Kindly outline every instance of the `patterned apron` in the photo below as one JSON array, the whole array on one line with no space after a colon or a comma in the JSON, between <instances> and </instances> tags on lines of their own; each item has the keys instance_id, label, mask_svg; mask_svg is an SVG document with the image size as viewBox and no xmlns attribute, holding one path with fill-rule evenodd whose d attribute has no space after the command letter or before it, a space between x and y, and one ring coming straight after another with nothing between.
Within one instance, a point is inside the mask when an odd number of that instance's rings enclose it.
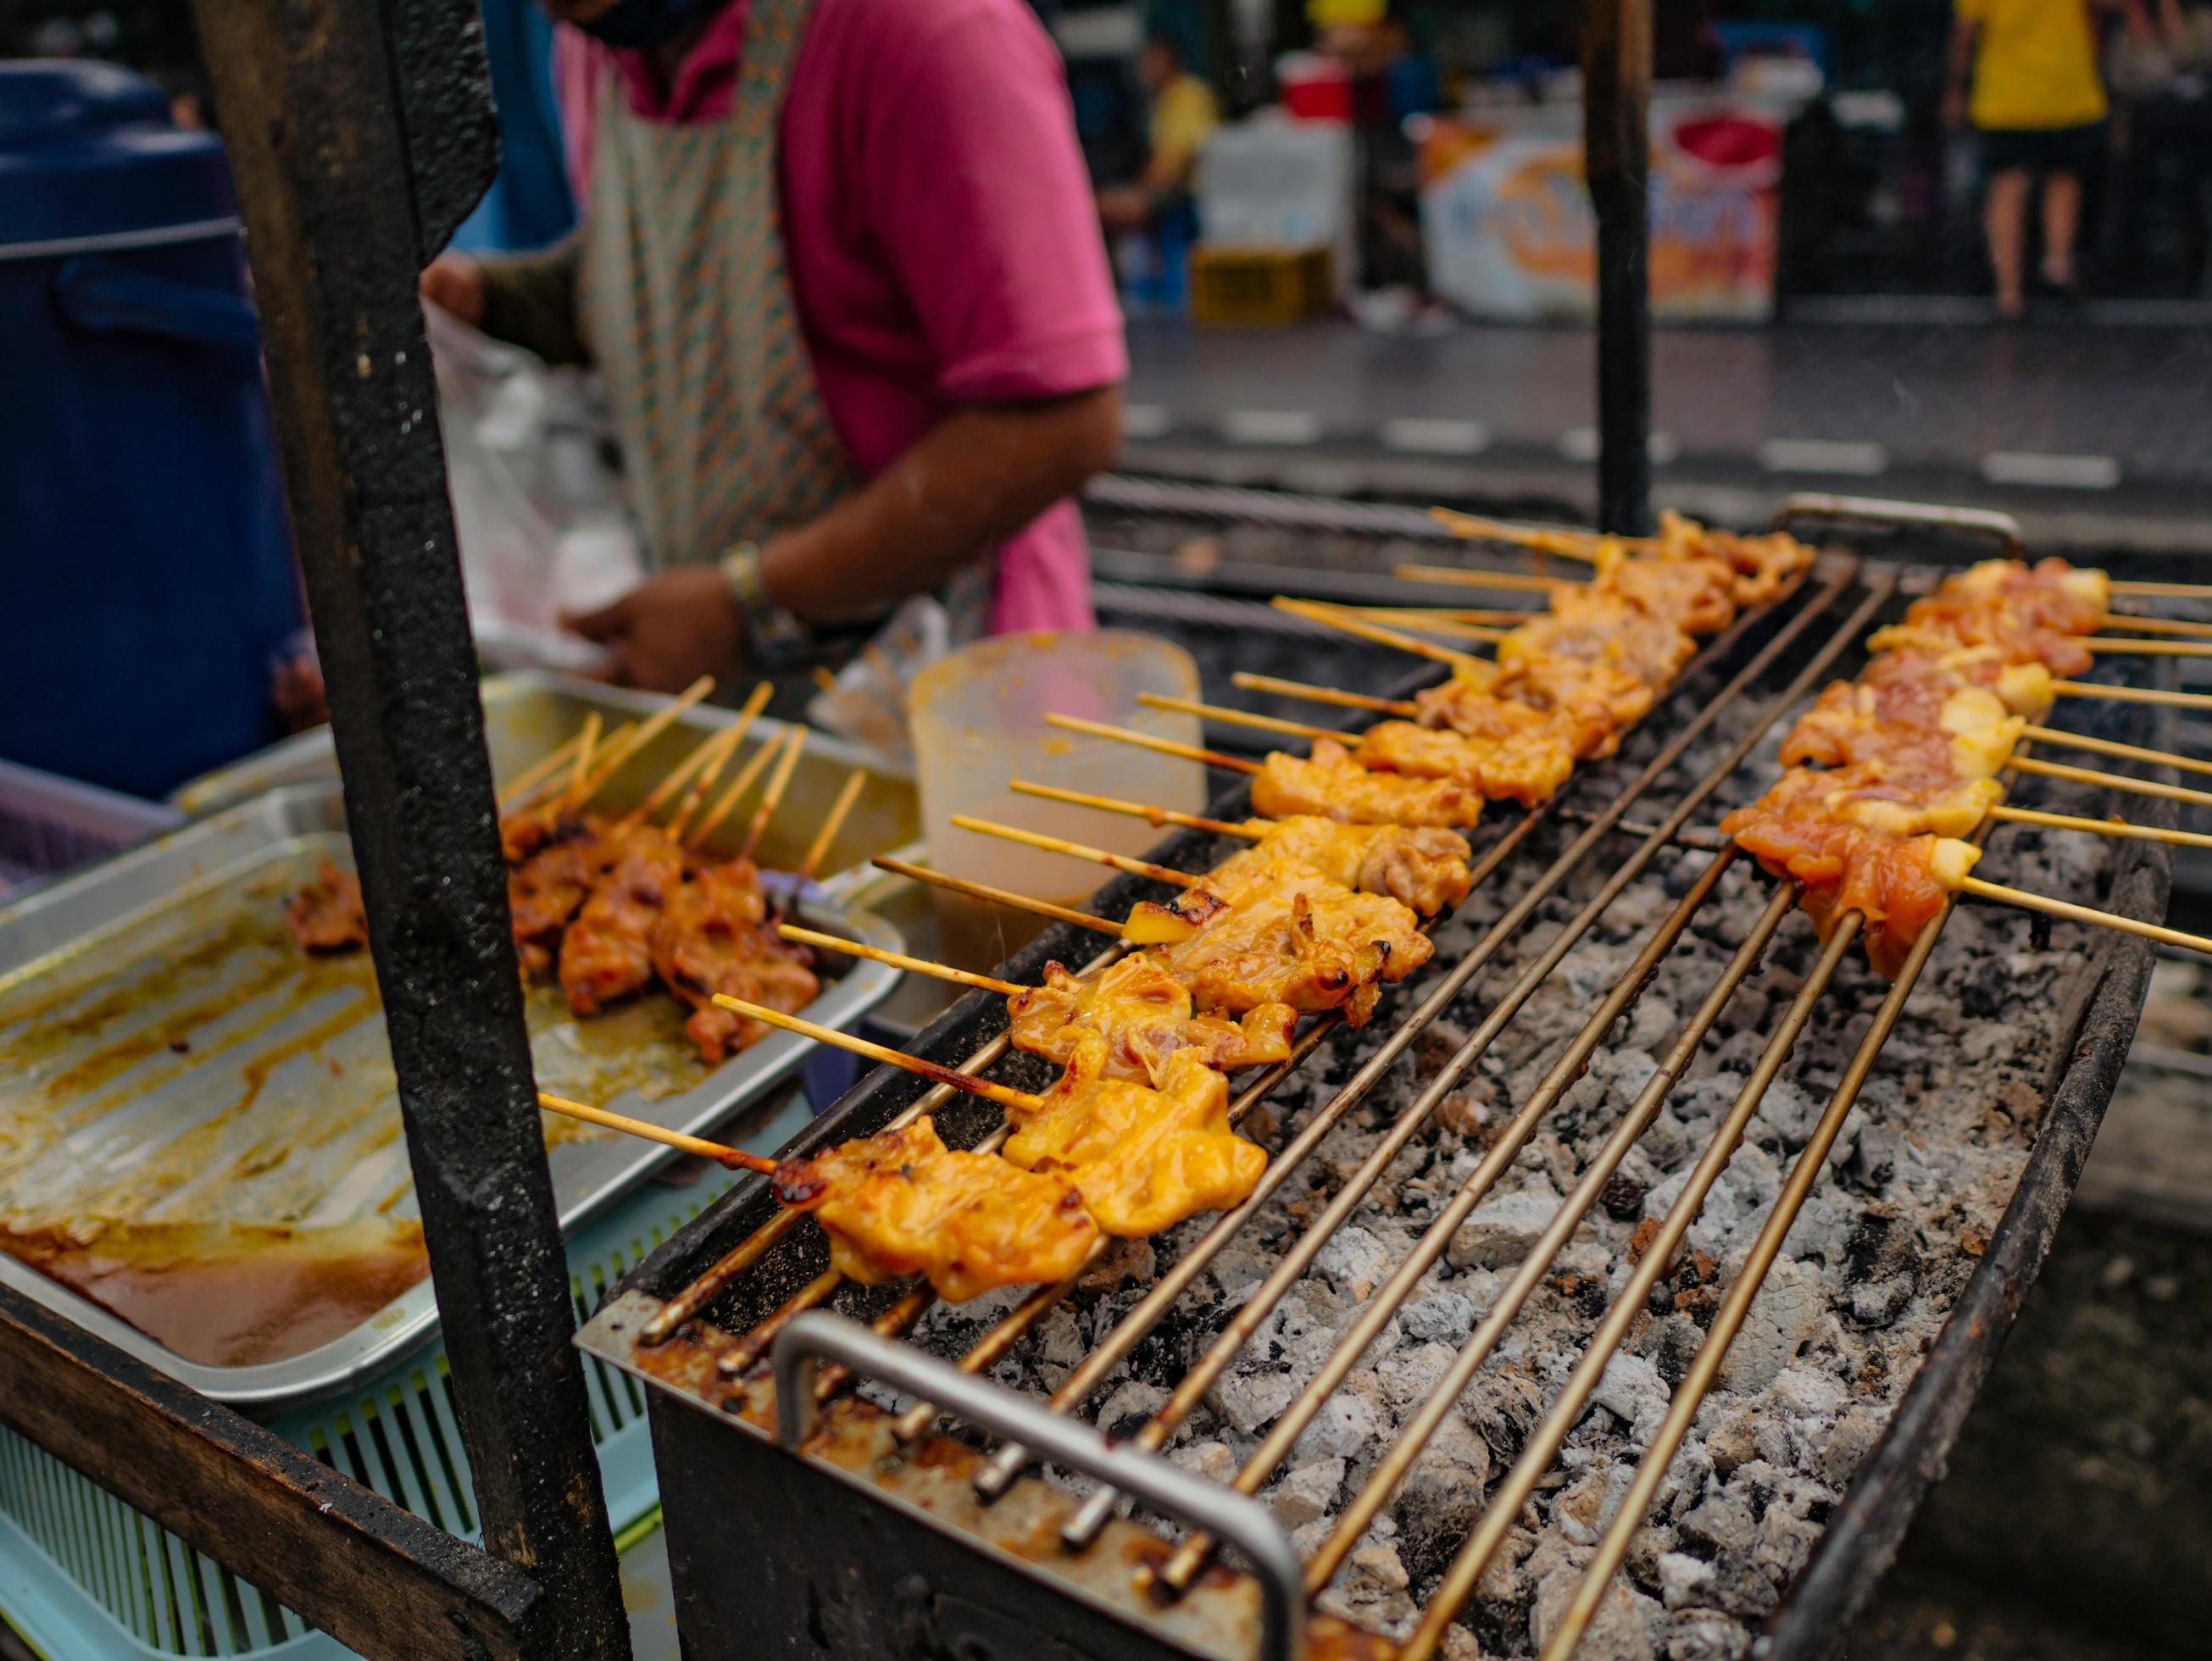
<instances>
[{"instance_id":1,"label":"patterned apron","mask_svg":"<svg viewBox=\"0 0 2212 1661\"><path fill-rule=\"evenodd\" d=\"M579 287L582 328L604 378L649 570L713 560L738 541L758 541L817 518L862 484L822 403L791 288L781 225L778 161L779 115L813 0L750 0L738 82L728 117L711 124L658 124L636 116L611 75L600 94ZM988 561L968 566L944 595L960 638L981 631L994 574Z\"/></svg>"}]
</instances>

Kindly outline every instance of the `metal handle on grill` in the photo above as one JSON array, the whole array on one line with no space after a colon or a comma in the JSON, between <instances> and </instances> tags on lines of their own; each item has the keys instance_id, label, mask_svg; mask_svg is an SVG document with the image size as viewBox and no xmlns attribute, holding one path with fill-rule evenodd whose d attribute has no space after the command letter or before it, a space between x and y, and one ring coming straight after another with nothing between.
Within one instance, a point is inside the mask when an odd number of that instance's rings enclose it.
<instances>
[{"instance_id":1,"label":"metal handle on grill","mask_svg":"<svg viewBox=\"0 0 2212 1661\"><path fill-rule=\"evenodd\" d=\"M1895 528L1930 528L1992 538L2002 545L2007 557L2018 557L2025 549L2024 536L2015 518L1997 511L1818 493L1794 493L1787 498L1772 523L1776 531L1784 531L1798 519L1814 519Z\"/></svg>"},{"instance_id":2,"label":"metal handle on grill","mask_svg":"<svg viewBox=\"0 0 2212 1661\"><path fill-rule=\"evenodd\" d=\"M1094 1428L1053 1414L1037 1404L835 1314L812 1310L794 1317L777 1336L772 1349L779 1444L794 1449L812 1433L817 1411L813 1384L816 1362L827 1360L939 1405L941 1410L1001 1437L1019 1441L1043 1457L1130 1493L1162 1512L1212 1534L1236 1548L1253 1567L1261 1596L1261 1628L1256 1661L1289 1661L1298 1653L1304 1612L1302 1562L1280 1527L1261 1503L1191 1474L1164 1458L1111 1443Z\"/></svg>"}]
</instances>

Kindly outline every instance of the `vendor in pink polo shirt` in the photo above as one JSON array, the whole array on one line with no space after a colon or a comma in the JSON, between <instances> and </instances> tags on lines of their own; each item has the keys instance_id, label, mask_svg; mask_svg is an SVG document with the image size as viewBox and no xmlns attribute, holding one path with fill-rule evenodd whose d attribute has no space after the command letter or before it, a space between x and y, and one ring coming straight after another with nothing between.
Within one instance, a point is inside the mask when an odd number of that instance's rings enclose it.
<instances>
[{"instance_id":1,"label":"vendor in pink polo shirt","mask_svg":"<svg viewBox=\"0 0 2212 1661\"><path fill-rule=\"evenodd\" d=\"M1126 348L1058 55L1024 0L543 0L564 28L554 62L582 218L573 237L543 253L491 260L444 255L423 276L428 299L555 362L592 362L604 375L652 576L628 595L572 625L613 649L617 679L657 691L803 657L816 626L864 623L919 591L940 593L965 633L1090 626L1087 551L1073 494L1115 453Z\"/></svg>"}]
</instances>

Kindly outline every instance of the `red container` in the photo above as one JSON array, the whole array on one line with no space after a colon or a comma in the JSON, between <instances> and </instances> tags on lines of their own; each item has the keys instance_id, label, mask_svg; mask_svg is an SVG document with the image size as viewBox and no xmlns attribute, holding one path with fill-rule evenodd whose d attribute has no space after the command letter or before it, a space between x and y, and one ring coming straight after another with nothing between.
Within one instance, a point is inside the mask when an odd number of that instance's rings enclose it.
<instances>
[{"instance_id":1,"label":"red container","mask_svg":"<svg viewBox=\"0 0 2212 1661\"><path fill-rule=\"evenodd\" d=\"M1353 115L1352 84L1349 73L1341 64L1317 55L1300 53L1285 57L1278 64L1278 80L1285 108L1297 119L1349 124Z\"/></svg>"}]
</instances>

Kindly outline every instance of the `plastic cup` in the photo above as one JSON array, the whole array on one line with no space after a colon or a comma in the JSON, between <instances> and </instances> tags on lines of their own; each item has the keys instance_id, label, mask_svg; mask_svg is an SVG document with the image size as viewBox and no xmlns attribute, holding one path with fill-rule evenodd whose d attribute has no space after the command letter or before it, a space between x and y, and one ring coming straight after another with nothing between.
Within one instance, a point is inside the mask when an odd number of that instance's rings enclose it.
<instances>
[{"instance_id":1,"label":"plastic cup","mask_svg":"<svg viewBox=\"0 0 2212 1661\"><path fill-rule=\"evenodd\" d=\"M1047 711L1109 722L1190 745L1202 742L1198 718L1139 704L1143 692L1195 699L1200 688L1196 666L1188 654L1165 640L1131 631L1103 630L999 636L957 650L923 671L911 684L909 706L924 830L932 865L940 871L1060 904L1076 904L1115 873L1096 863L954 827L953 814L984 818L1122 853L1140 854L1163 834L1146 819L1017 794L1009 787L1016 778L1188 812L1202 812L1206 797L1204 764L1047 725ZM1001 962L1048 926L1043 919L939 891L935 894L945 958L959 967L984 970Z\"/></svg>"}]
</instances>

